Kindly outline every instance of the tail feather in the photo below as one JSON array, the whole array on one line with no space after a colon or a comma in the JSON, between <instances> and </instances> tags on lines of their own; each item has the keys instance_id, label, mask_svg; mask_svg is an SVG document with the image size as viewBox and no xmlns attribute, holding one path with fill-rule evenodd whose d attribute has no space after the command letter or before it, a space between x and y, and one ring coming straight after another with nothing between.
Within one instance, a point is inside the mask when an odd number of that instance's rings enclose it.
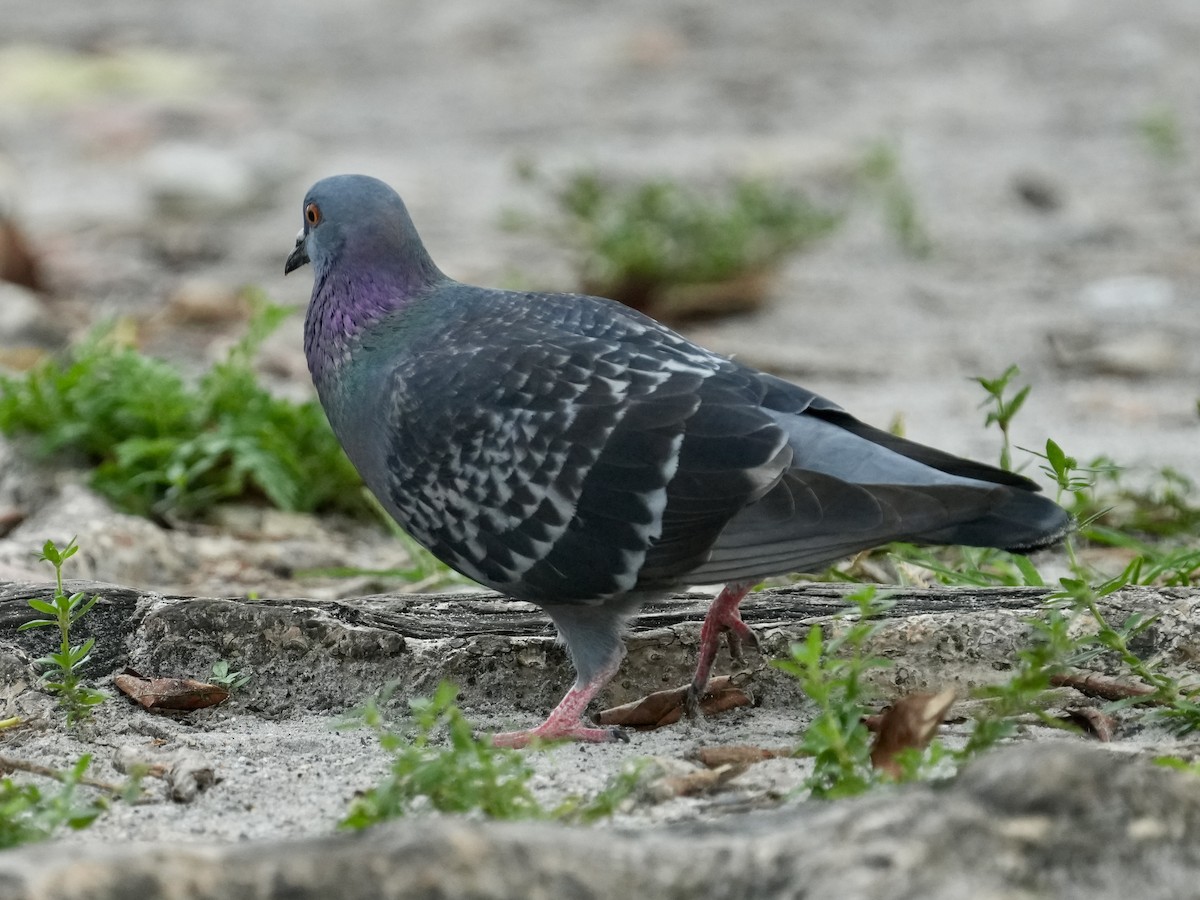
<instances>
[{"instance_id":1,"label":"tail feather","mask_svg":"<svg viewBox=\"0 0 1200 900\"><path fill-rule=\"evenodd\" d=\"M1061 540L1071 531L1073 524L1070 515L1057 504L1042 495L1016 489L1008 492L1001 503L983 516L942 529L927 532L917 537L922 542L936 544L953 544L999 548L1015 552L1028 552L1049 546Z\"/></svg>"}]
</instances>

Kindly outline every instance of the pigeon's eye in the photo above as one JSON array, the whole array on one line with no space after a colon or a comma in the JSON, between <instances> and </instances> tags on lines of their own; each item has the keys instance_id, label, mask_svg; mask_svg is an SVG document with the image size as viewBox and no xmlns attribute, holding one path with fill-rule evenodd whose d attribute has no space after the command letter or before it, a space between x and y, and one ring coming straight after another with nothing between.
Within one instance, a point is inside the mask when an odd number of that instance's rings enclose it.
<instances>
[{"instance_id":1,"label":"pigeon's eye","mask_svg":"<svg viewBox=\"0 0 1200 900\"><path fill-rule=\"evenodd\" d=\"M309 226L316 226L321 222L322 218L321 212L318 206L314 203L309 203L304 210L305 219Z\"/></svg>"}]
</instances>

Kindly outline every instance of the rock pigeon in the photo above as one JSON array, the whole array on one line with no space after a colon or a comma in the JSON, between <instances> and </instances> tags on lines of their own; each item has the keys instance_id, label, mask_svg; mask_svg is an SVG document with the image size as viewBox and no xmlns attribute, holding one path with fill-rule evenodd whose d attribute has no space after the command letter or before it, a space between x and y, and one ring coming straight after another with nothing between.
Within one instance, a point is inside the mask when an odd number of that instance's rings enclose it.
<instances>
[{"instance_id":1,"label":"rock pigeon","mask_svg":"<svg viewBox=\"0 0 1200 900\"><path fill-rule=\"evenodd\" d=\"M311 262L314 282L303 335L308 366L331 426L367 485L401 526L449 567L510 597L536 604L551 617L577 671L577 681L541 726L493 736L496 745L523 746L535 739L617 740L624 733L584 722L585 707L617 670L624 655L622 624L646 602L685 585L724 583L702 625L700 658L687 697L693 712L705 690L722 633L734 650L755 638L737 609L751 587L767 576L818 569L847 555L894 540L1030 551L1054 543L1070 529L1069 515L1024 477L929 448L864 424L819 395L698 346L676 332L612 300L582 295L495 290L465 285L444 275L429 256L398 193L377 178L342 174L316 182L302 202L303 227L285 264L285 274Z\"/></svg>"}]
</instances>

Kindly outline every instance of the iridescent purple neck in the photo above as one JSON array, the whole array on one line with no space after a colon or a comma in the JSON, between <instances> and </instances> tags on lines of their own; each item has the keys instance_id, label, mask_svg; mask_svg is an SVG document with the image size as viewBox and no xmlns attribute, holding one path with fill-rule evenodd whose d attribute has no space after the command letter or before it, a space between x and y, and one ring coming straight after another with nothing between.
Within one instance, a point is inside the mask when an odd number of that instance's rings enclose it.
<instances>
[{"instance_id":1,"label":"iridescent purple neck","mask_svg":"<svg viewBox=\"0 0 1200 900\"><path fill-rule=\"evenodd\" d=\"M315 272L314 290L305 318L304 348L311 376L319 389L342 368L361 339L363 331L390 314L403 310L445 277L431 262L429 267L408 267L400 272L377 266L372 269L361 268L352 276L345 275L354 266L337 266L337 271Z\"/></svg>"}]
</instances>

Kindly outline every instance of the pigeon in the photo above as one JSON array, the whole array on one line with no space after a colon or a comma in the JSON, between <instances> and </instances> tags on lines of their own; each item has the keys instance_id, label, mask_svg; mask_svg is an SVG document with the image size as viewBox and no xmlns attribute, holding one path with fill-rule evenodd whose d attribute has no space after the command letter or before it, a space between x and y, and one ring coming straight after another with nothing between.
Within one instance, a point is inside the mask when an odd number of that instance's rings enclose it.
<instances>
[{"instance_id":1,"label":"pigeon","mask_svg":"<svg viewBox=\"0 0 1200 900\"><path fill-rule=\"evenodd\" d=\"M702 624L699 659L685 705L694 714L705 691L723 634L734 652L756 639L739 614L740 601L765 577L818 570L844 557L891 541L982 546L1027 553L1060 540L1071 528L1070 516L1025 477L930 448L865 424L818 394L699 346L654 320L609 299L575 294L508 291L469 286L444 275L427 252L400 196L384 182L365 175L338 175L318 181L303 199L301 227L284 274L311 263L314 282L304 326L304 349L315 388L334 432L368 488L403 529L452 569L511 598L536 604L551 618L576 670L577 680L541 726L493 735L493 744L514 748L552 738L599 742L628 739L619 728L599 727L583 718L588 704L615 674L624 655L623 625L645 603L686 585L723 584Z\"/></svg>"}]
</instances>

